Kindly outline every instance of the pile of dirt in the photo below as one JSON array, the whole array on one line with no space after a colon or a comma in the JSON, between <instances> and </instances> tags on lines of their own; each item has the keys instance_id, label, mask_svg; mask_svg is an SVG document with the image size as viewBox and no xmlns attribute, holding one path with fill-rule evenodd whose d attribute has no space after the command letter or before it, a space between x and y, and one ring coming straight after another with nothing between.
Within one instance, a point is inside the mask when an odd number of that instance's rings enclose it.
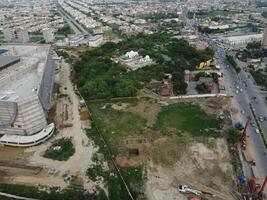
<instances>
[{"instance_id":1,"label":"pile of dirt","mask_svg":"<svg viewBox=\"0 0 267 200\"><path fill-rule=\"evenodd\" d=\"M80 120L85 121L85 120L89 120L90 119L90 115L88 111L83 111L81 112L80 113Z\"/></svg>"}]
</instances>

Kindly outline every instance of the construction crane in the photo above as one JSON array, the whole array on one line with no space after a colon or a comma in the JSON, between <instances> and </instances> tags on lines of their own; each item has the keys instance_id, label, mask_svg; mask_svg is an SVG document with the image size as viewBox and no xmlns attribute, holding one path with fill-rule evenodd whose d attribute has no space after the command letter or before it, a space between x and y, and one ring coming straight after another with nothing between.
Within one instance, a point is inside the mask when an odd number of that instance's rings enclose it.
<instances>
[{"instance_id":1,"label":"construction crane","mask_svg":"<svg viewBox=\"0 0 267 200\"><path fill-rule=\"evenodd\" d=\"M245 127L242 134L241 139L241 143L243 148L247 148L246 147L248 141L247 140L247 128L251 118L250 114L245 125Z\"/></svg>"},{"instance_id":2,"label":"construction crane","mask_svg":"<svg viewBox=\"0 0 267 200\"><path fill-rule=\"evenodd\" d=\"M254 175L249 181L248 183L249 189L250 192L253 198L253 200L263 200L264 197L263 192L265 187L267 183L267 175L265 178L262 184L263 185L260 185L256 183L256 179Z\"/></svg>"}]
</instances>

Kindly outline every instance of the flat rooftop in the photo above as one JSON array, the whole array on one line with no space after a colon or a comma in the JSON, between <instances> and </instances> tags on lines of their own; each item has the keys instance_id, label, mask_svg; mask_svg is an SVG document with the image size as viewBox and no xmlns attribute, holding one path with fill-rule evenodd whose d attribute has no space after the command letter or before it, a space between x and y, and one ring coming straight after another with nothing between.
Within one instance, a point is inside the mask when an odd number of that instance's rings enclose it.
<instances>
[{"instance_id":1,"label":"flat rooftop","mask_svg":"<svg viewBox=\"0 0 267 200\"><path fill-rule=\"evenodd\" d=\"M247 40L253 38L261 39L263 36L263 34L246 34L248 35L243 35L229 36L226 37L227 40L232 40L230 41L235 40Z\"/></svg>"},{"instance_id":2,"label":"flat rooftop","mask_svg":"<svg viewBox=\"0 0 267 200\"><path fill-rule=\"evenodd\" d=\"M9 45L2 47L8 50L8 56L20 57L20 62L19 62L0 71L0 100L10 101L14 101L16 102L24 99L33 95L37 94L41 83L44 71L50 45L35 46L27 45Z\"/></svg>"},{"instance_id":3,"label":"flat rooftop","mask_svg":"<svg viewBox=\"0 0 267 200\"><path fill-rule=\"evenodd\" d=\"M15 63L20 61L20 58L17 56L1 56L0 54L0 70L9 66L10 65L15 64Z\"/></svg>"}]
</instances>

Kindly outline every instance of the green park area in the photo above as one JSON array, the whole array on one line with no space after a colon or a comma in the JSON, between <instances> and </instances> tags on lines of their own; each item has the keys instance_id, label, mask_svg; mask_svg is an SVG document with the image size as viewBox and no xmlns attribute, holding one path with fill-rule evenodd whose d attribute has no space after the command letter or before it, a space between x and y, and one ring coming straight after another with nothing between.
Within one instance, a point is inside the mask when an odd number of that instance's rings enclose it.
<instances>
[{"instance_id":1,"label":"green park area","mask_svg":"<svg viewBox=\"0 0 267 200\"><path fill-rule=\"evenodd\" d=\"M52 159L61 161L65 161L69 159L75 152L75 149L71 138L60 138L62 139L55 140L51 146L45 151L44 157Z\"/></svg>"},{"instance_id":2,"label":"green park area","mask_svg":"<svg viewBox=\"0 0 267 200\"><path fill-rule=\"evenodd\" d=\"M158 121L157 119L156 127L162 134L166 134L167 130L171 128L177 133L189 133L194 136L219 136L215 131L207 131L210 130L214 130L219 129L220 125L220 121L214 116L208 116L198 105L182 103L174 104L162 107L161 111L158 116Z\"/></svg>"}]
</instances>

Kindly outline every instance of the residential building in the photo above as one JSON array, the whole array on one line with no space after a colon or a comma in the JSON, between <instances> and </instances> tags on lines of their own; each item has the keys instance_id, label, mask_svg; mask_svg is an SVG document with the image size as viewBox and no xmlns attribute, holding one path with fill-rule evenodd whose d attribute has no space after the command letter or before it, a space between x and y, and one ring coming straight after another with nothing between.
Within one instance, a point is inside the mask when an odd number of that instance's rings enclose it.
<instances>
[{"instance_id":1,"label":"residential building","mask_svg":"<svg viewBox=\"0 0 267 200\"><path fill-rule=\"evenodd\" d=\"M92 47L96 47L100 46L103 42L103 36L101 35L96 35L92 37L89 39L89 46Z\"/></svg>"},{"instance_id":2,"label":"residential building","mask_svg":"<svg viewBox=\"0 0 267 200\"><path fill-rule=\"evenodd\" d=\"M263 34L251 34L247 35L242 35L226 37L225 40L226 43L233 45L244 45L250 42L259 41L261 41L263 37Z\"/></svg>"},{"instance_id":3,"label":"residential building","mask_svg":"<svg viewBox=\"0 0 267 200\"><path fill-rule=\"evenodd\" d=\"M43 36L45 40L46 43L50 43L54 41L55 37L54 39L54 33L52 29L50 28L46 28L41 32L43 32Z\"/></svg>"},{"instance_id":4,"label":"residential building","mask_svg":"<svg viewBox=\"0 0 267 200\"><path fill-rule=\"evenodd\" d=\"M263 35L262 44L263 48L267 48L267 27L265 27Z\"/></svg>"},{"instance_id":5,"label":"residential building","mask_svg":"<svg viewBox=\"0 0 267 200\"><path fill-rule=\"evenodd\" d=\"M3 30L3 34L4 34L5 41L10 42L14 41L16 38L15 32L14 29L13 29L9 27L5 27Z\"/></svg>"},{"instance_id":6,"label":"residential building","mask_svg":"<svg viewBox=\"0 0 267 200\"><path fill-rule=\"evenodd\" d=\"M26 43L30 41L29 35L27 30L25 29L20 29L18 30L17 31L17 37L19 42Z\"/></svg>"}]
</instances>

